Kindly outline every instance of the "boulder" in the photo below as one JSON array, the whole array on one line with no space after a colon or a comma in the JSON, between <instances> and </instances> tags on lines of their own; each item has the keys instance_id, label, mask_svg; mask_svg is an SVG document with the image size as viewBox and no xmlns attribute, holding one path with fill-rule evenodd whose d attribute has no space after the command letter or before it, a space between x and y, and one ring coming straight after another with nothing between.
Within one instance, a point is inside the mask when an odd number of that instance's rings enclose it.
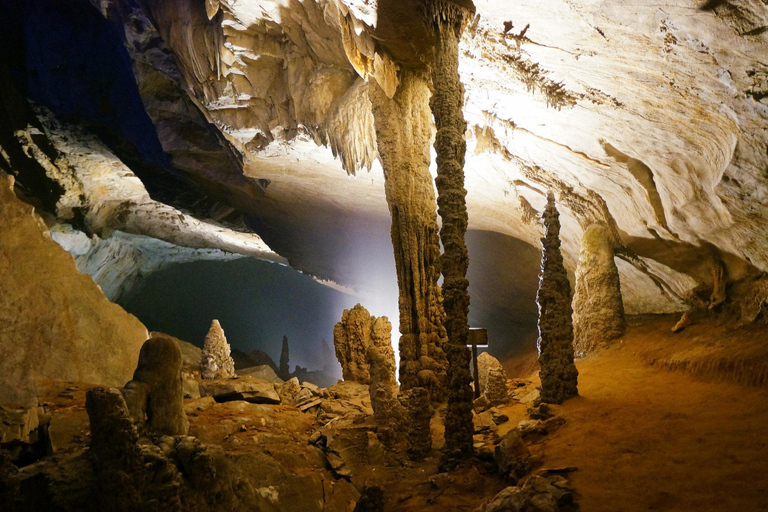
<instances>
[{"instance_id":1,"label":"boulder","mask_svg":"<svg viewBox=\"0 0 768 512\"><path fill-rule=\"evenodd\" d=\"M243 377L235 379L223 379L201 380L200 385L201 397L212 397L218 402L224 402L236 400L241 400L258 404L279 404L281 401L280 397L272 384L264 380L252 377Z\"/></svg>"},{"instance_id":2,"label":"boulder","mask_svg":"<svg viewBox=\"0 0 768 512\"><path fill-rule=\"evenodd\" d=\"M484 394L492 405L499 405L505 403L509 400L506 375L503 369L490 367L487 372L486 377L486 382Z\"/></svg>"},{"instance_id":3,"label":"boulder","mask_svg":"<svg viewBox=\"0 0 768 512\"><path fill-rule=\"evenodd\" d=\"M499 472L515 482L529 472L530 468L530 453L518 429L511 429L504 437L499 444L495 447L494 458Z\"/></svg>"},{"instance_id":4,"label":"boulder","mask_svg":"<svg viewBox=\"0 0 768 512\"><path fill-rule=\"evenodd\" d=\"M31 442L30 436L39 426L38 408L36 406L32 407L10 407L0 406L0 444L4 444L16 441L27 444Z\"/></svg>"},{"instance_id":5,"label":"boulder","mask_svg":"<svg viewBox=\"0 0 768 512\"><path fill-rule=\"evenodd\" d=\"M261 379L273 383L281 383L284 381L279 378L273 369L268 365L262 365L258 366L253 366L235 371L239 377L252 377Z\"/></svg>"},{"instance_id":6,"label":"boulder","mask_svg":"<svg viewBox=\"0 0 768 512\"><path fill-rule=\"evenodd\" d=\"M479 388L479 394L482 395L485 391L489 369L498 369L504 371L501 363L497 359L485 351L478 356L478 366Z\"/></svg>"}]
</instances>

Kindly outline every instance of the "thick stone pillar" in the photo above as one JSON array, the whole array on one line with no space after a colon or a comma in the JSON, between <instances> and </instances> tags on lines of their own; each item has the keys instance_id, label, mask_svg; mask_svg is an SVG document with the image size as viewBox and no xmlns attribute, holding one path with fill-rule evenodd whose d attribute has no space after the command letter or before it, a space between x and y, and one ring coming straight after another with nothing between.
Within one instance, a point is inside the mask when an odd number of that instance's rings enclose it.
<instances>
[{"instance_id":1,"label":"thick stone pillar","mask_svg":"<svg viewBox=\"0 0 768 512\"><path fill-rule=\"evenodd\" d=\"M574 364L572 315L570 286L560 250L559 233L560 229L559 214L555 206L554 195L550 192L548 196L548 202L542 217L545 229L545 235L542 239L542 259L537 302L539 309L538 325L539 331L538 344L542 402L558 404L578 394L577 387L578 372Z\"/></svg>"},{"instance_id":2,"label":"thick stone pillar","mask_svg":"<svg viewBox=\"0 0 768 512\"><path fill-rule=\"evenodd\" d=\"M430 91L426 79L404 70L400 77L400 84L391 100L373 80L369 86L369 97L372 103L378 148L384 172L386 197L391 216L391 234L397 274L399 294L400 337L399 346L400 362L399 379L402 392L418 386L428 389L433 402L443 398L447 362L443 348L446 338L441 292L437 283L440 273L440 252L433 182L429 171L432 122L429 106Z\"/></svg>"},{"instance_id":3,"label":"thick stone pillar","mask_svg":"<svg viewBox=\"0 0 768 512\"><path fill-rule=\"evenodd\" d=\"M622 336L626 330L626 323L620 285L619 273L614 260L614 247L608 230L603 224L593 224L588 227L582 238L579 261L575 277L575 291L572 305L573 309L574 347L577 355L584 355L614 339Z\"/></svg>"}]
</instances>

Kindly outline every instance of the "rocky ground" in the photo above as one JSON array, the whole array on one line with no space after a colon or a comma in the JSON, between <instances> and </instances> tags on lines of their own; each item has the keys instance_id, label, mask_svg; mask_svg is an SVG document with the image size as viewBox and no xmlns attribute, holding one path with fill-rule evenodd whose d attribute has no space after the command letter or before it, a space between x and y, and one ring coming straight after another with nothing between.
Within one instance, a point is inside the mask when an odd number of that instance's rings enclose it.
<instances>
[{"instance_id":1,"label":"rocky ground","mask_svg":"<svg viewBox=\"0 0 768 512\"><path fill-rule=\"evenodd\" d=\"M606 350L579 361L580 395L560 406L536 407L537 378L508 378L509 400L494 407L480 399L475 406L475 458L450 473L437 473L444 409L438 409L432 421L433 450L424 462L412 463L405 455L404 443L388 450L377 438L367 386L347 381L325 389L293 380L264 387L263 380L251 377L205 385L201 398L186 398L184 405L190 424L189 436L166 437L141 440L146 452L155 449L179 468L183 487L201 491L193 510L228 509L280 511L352 511L362 494L377 486L382 490L383 510L543 511L572 509L573 498L584 511L683 510L763 510L768 490L759 477L768 467L768 444L763 434L768 411L765 381L749 380L754 386L736 384L745 374L744 366L720 357L720 366L704 363L726 347L735 359L744 354L758 362L758 327L736 329L705 323L695 324L679 334L669 333L674 317L633 319L627 334ZM7 450L0 464L0 494L24 496L24 510L82 510L91 498L95 478L88 454L89 424L85 408L85 393L92 385L51 380L42 385L38 408L2 410L2 447ZM219 476L206 476L182 455L190 446L221 466ZM213 485L215 479L227 478L227 486ZM15 459L20 469L10 465L8 457Z\"/></svg>"}]
</instances>

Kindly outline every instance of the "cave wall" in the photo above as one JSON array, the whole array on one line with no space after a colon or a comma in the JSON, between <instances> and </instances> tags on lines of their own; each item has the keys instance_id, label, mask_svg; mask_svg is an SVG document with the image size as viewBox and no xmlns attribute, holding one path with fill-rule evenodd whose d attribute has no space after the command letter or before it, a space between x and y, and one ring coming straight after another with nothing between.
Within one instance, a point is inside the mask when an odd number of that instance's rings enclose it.
<instances>
[{"instance_id":1,"label":"cave wall","mask_svg":"<svg viewBox=\"0 0 768 512\"><path fill-rule=\"evenodd\" d=\"M35 383L37 379L59 379L119 386L130 379L137 362L140 348L147 337L146 329L139 320L108 300L90 277L79 273L71 256L51 239L46 227L30 206L20 201L13 192L13 178L3 173L0 177L0 326L0 403L27 403L36 398Z\"/></svg>"}]
</instances>

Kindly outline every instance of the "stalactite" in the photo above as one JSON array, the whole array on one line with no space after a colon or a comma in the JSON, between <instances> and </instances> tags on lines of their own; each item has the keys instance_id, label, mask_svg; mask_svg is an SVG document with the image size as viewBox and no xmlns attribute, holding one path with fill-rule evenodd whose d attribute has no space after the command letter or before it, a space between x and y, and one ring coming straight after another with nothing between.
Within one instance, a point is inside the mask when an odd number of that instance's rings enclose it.
<instances>
[{"instance_id":1,"label":"stalactite","mask_svg":"<svg viewBox=\"0 0 768 512\"><path fill-rule=\"evenodd\" d=\"M385 176L385 193L391 216L391 235L397 272L399 295L400 338L399 343L400 363L399 378L402 392L418 386L428 389L432 402L443 399L447 362L443 348L446 338L441 292L437 283L440 273L440 254L434 192L429 168L430 160L431 117L428 105L429 89L425 79L408 72L402 72L401 82L392 99L375 83L371 81L368 92L373 109L378 148Z\"/></svg>"},{"instance_id":2,"label":"stalactite","mask_svg":"<svg viewBox=\"0 0 768 512\"><path fill-rule=\"evenodd\" d=\"M437 44L432 71L433 94L430 104L437 130L435 141L437 168L438 211L442 220L441 239L444 249L441 264L444 280L442 288L446 315L446 329L449 342L445 345L448 362L448 407L445 420L445 443L441 457L441 467L449 469L473 454L472 392L470 385L472 378L469 371L470 352L467 347L469 298L466 274L469 260L464 238L468 222L464 183L465 140L466 124L463 114L464 89L458 73L458 43L466 20L470 18L470 11L450 2L436 2L427 13L427 20L437 36Z\"/></svg>"},{"instance_id":3,"label":"stalactite","mask_svg":"<svg viewBox=\"0 0 768 512\"><path fill-rule=\"evenodd\" d=\"M542 255L541 270L537 300L539 311L539 338L538 342L541 386L541 401L548 403L560 403L578 394L577 387L578 371L574 364L573 334L571 296L570 286L560 250L560 229L559 214L555 206L554 194L549 192L547 205L542 216L546 234L542 239Z\"/></svg>"}]
</instances>

